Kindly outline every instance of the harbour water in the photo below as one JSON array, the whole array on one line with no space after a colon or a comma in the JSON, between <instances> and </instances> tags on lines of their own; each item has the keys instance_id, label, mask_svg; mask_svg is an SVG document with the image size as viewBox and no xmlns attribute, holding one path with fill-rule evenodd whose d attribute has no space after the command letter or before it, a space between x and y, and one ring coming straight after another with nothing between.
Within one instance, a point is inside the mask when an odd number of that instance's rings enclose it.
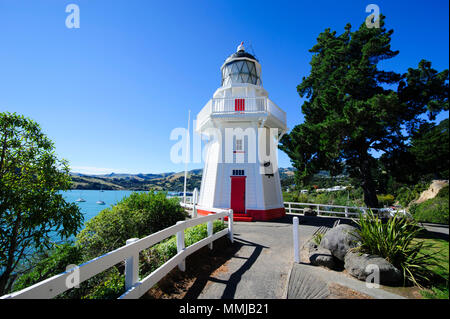
<instances>
[{"instance_id":1,"label":"harbour water","mask_svg":"<svg viewBox=\"0 0 450 319\"><path fill-rule=\"evenodd\" d=\"M112 206L119 202L125 197L129 196L129 195L135 191L125 190L106 190L102 191L98 190L72 190L63 192L64 197L67 202L76 203L79 207L84 216L84 222L88 221L95 216L102 210ZM176 192L172 192L168 191L168 196L174 195L178 194ZM75 201L80 198L85 199L85 202L77 202ZM97 201L102 201L106 204L102 205L97 204Z\"/></svg>"},{"instance_id":2,"label":"harbour water","mask_svg":"<svg viewBox=\"0 0 450 319\"><path fill-rule=\"evenodd\" d=\"M71 190L63 193L66 201L72 203L76 203L79 207L84 216L84 221L85 223L98 214L101 210L105 209L114 205L125 197L130 195L134 191L120 190L107 190L103 191L95 190ZM80 198L85 199L85 202L77 202L75 201ZM104 205L100 205L96 203L100 200L106 204Z\"/></svg>"}]
</instances>

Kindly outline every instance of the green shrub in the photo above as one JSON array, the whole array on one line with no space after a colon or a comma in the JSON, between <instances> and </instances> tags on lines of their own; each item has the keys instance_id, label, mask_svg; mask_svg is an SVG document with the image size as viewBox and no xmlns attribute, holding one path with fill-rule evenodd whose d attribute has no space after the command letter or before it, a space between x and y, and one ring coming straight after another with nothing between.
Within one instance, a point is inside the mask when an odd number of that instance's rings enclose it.
<instances>
[{"instance_id":1,"label":"green shrub","mask_svg":"<svg viewBox=\"0 0 450 319\"><path fill-rule=\"evenodd\" d=\"M125 245L127 239L132 238L141 238L158 231L173 225L177 222L186 218L186 214L183 209L179 204L177 199L168 199L164 193L157 193L149 192L147 193L133 193L112 207L102 211L96 216L86 223L85 227L77 236L77 244L84 248L85 258L88 260Z\"/></svg>"},{"instance_id":2,"label":"green shrub","mask_svg":"<svg viewBox=\"0 0 450 319\"><path fill-rule=\"evenodd\" d=\"M445 224L449 224L449 197L442 197L436 196L436 197L419 204L412 204L409 210L414 219L420 222L424 222Z\"/></svg>"},{"instance_id":3,"label":"green shrub","mask_svg":"<svg viewBox=\"0 0 450 319\"><path fill-rule=\"evenodd\" d=\"M447 198L448 200L449 196L449 185L448 185L444 187L438 192L437 197L442 198Z\"/></svg>"},{"instance_id":4,"label":"green shrub","mask_svg":"<svg viewBox=\"0 0 450 319\"><path fill-rule=\"evenodd\" d=\"M419 286L428 281L437 273L430 270L439 267L436 257L437 252L424 252L427 251L432 251L432 245L423 241L417 241L416 238L422 230L414 220L398 217L398 215L384 223L370 210L366 215L361 214L357 222L359 228L357 232L361 237L362 244L356 249L362 252L380 256L402 271L405 282L408 281Z\"/></svg>"},{"instance_id":5,"label":"green shrub","mask_svg":"<svg viewBox=\"0 0 450 319\"><path fill-rule=\"evenodd\" d=\"M34 284L58 274L59 274L65 271L67 266L72 264L76 265L82 263L82 251L80 247L75 246L70 243L67 243L62 245L56 245L51 249L40 256L40 260L36 261L30 271L20 275L14 283L13 291L21 290Z\"/></svg>"},{"instance_id":6,"label":"green shrub","mask_svg":"<svg viewBox=\"0 0 450 319\"><path fill-rule=\"evenodd\" d=\"M377 195L378 200L381 204L385 205L390 206L394 203L394 196L390 194L386 194L384 195Z\"/></svg>"},{"instance_id":7,"label":"green shrub","mask_svg":"<svg viewBox=\"0 0 450 319\"><path fill-rule=\"evenodd\" d=\"M171 258L177 254L176 236L171 236L171 237L142 252L142 259L141 273L145 276L151 273ZM206 223L185 229L185 246L187 247L207 237L207 228ZM217 220L213 221L213 233L223 230L226 226L224 222Z\"/></svg>"},{"instance_id":8,"label":"green shrub","mask_svg":"<svg viewBox=\"0 0 450 319\"><path fill-rule=\"evenodd\" d=\"M395 198L403 207L407 207L412 200L418 199L421 193L429 188L430 184L430 182L420 182L413 186L404 186L399 189L396 194Z\"/></svg>"},{"instance_id":9,"label":"green shrub","mask_svg":"<svg viewBox=\"0 0 450 319\"><path fill-rule=\"evenodd\" d=\"M92 289L90 293L82 297L82 299L116 299L120 296L125 292L125 279L124 275L120 273L116 267L112 267L103 278L103 281Z\"/></svg>"}]
</instances>

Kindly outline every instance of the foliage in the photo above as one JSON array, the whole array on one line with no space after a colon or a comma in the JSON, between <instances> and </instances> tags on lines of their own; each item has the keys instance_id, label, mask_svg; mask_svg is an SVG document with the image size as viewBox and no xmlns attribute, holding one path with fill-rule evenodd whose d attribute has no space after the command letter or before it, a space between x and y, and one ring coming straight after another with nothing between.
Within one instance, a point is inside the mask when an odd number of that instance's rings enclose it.
<instances>
[{"instance_id":1,"label":"foliage","mask_svg":"<svg viewBox=\"0 0 450 319\"><path fill-rule=\"evenodd\" d=\"M393 58L400 52L391 50L390 42L393 30L387 31L384 25L384 17L380 15L380 28L369 28L363 23L358 30L352 32L349 23L345 28L345 32L338 36L335 31L327 29L318 36L316 45L309 51L313 53L311 61L311 72L297 87L299 96L306 99L302 106L305 121L282 138L280 148L287 153L297 171L298 184L307 182L313 174L322 169L328 169L332 175L340 174L346 166L350 176L364 191L364 199L367 207L377 207L376 186L374 179L374 169L378 167L377 160L372 156L373 152L391 152L405 147L408 138L403 132L411 133L423 121L421 115L427 112L432 120L439 110L448 110L448 70L438 72L431 68L431 62L422 60L416 69L410 68L405 75L379 69L379 62Z\"/></svg>"},{"instance_id":2,"label":"foliage","mask_svg":"<svg viewBox=\"0 0 450 319\"><path fill-rule=\"evenodd\" d=\"M394 202L394 196L390 194L384 194L386 195L381 194L377 196L379 202L388 206L391 206Z\"/></svg>"},{"instance_id":3,"label":"foliage","mask_svg":"<svg viewBox=\"0 0 450 319\"><path fill-rule=\"evenodd\" d=\"M155 270L171 258L177 254L176 236L171 236L171 237L147 250L143 251L143 264L141 267L142 274L148 274ZM207 228L206 223L185 229L185 246L187 247L207 237ZM223 230L226 226L223 222L216 220L213 223L213 233Z\"/></svg>"},{"instance_id":4,"label":"foliage","mask_svg":"<svg viewBox=\"0 0 450 319\"><path fill-rule=\"evenodd\" d=\"M370 209L366 215L360 214L359 220L355 220L360 228L357 231L361 238L361 245L356 249L362 252L383 257L393 265L402 271L404 280L415 284L419 286L431 280L434 275L439 275L435 268L439 267L436 256L436 252L432 251L433 247L430 243L423 241L417 241L416 238L421 234L422 228L418 227L415 221L395 216L383 223Z\"/></svg>"},{"instance_id":5,"label":"foliage","mask_svg":"<svg viewBox=\"0 0 450 319\"><path fill-rule=\"evenodd\" d=\"M445 119L437 125L431 122L425 122L411 132L410 143L404 147L382 155L380 160L385 168L397 181L411 185L416 183L419 179L449 179L449 120Z\"/></svg>"},{"instance_id":6,"label":"foliage","mask_svg":"<svg viewBox=\"0 0 450 319\"><path fill-rule=\"evenodd\" d=\"M124 245L129 238L141 238L165 228L173 225L178 221L185 219L186 215L184 211L180 206L177 198L168 199L164 193L157 193L150 192L146 193L133 193L112 207L102 211L96 216L86 223L85 227L77 236L77 244L83 247L87 259L94 258Z\"/></svg>"},{"instance_id":7,"label":"foliage","mask_svg":"<svg viewBox=\"0 0 450 319\"><path fill-rule=\"evenodd\" d=\"M405 185L401 187L397 190L396 200L404 207L406 207L414 200L418 199L421 193L429 188L430 184L429 182L420 182L412 186L409 186Z\"/></svg>"},{"instance_id":8,"label":"foliage","mask_svg":"<svg viewBox=\"0 0 450 319\"><path fill-rule=\"evenodd\" d=\"M65 271L67 266L72 264L76 265L82 263L82 252L80 247L75 246L71 243L66 243L61 245L56 245L51 249L43 253L40 257L39 262L33 263L32 267L29 271L18 277L18 279L14 282L13 291L21 290L45 279L61 273Z\"/></svg>"},{"instance_id":9,"label":"foliage","mask_svg":"<svg viewBox=\"0 0 450 319\"><path fill-rule=\"evenodd\" d=\"M420 222L425 222L445 224L449 225L449 206L448 185L440 190L436 197L427 200L419 204L415 204L411 205L409 211L416 221Z\"/></svg>"},{"instance_id":10,"label":"foliage","mask_svg":"<svg viewBox=\"0 0 450 319\"><path fill-rule=\"evenodd\" d=\"M321 242L324 235L324 233L318 233L313 236L313 240L315 244L320 245Z\"/></svg>"},{"instance_id":11,"label":"foliage","mask_svg":"<svg viewBox=\"0 0 450 319\"><path fill-rule=\"evenodd\" d=\"M125 279L124 275L120 273L116 267L113 267L107 274L103 279L101 283L94 287L90 293L82 297L82 299L116 299L120 296L125 292Z\"/></svg>"},{"instance_id":12,"label":"foliage","mask_svg":"<svg viewBox=\"0 0 450 319\"><path fill-rule=\"evenodd\" d=\"M362 196L362 188L353 189L355 188L350 188L344 191L322 192L318 192L314 191L304 194L298 191L286 192L283 193L283 197L284 201L289 202L311 203L318 204L325 204L347 206L354 206L358 207L363 205Z\"/></svg>"},{"instance_id":13,"label":"foliage","mask_svg":"<svg viewBox=\"0 0 450 319\"><path fill-rule=\"evenodd\" d=\"M37 123L23 116L8 113L0 113L0 270L0 296L10 289L11 282L10 277L17 266L21 263L25 263L36 250L51 247L51 235L56 235L66 239L75 234L81 226L83 217L76 204L66 202L59 191L70 189L71 183L67 161L58 159L54 152L54 145L42 131Z\"/></svg>"}]
</instances>

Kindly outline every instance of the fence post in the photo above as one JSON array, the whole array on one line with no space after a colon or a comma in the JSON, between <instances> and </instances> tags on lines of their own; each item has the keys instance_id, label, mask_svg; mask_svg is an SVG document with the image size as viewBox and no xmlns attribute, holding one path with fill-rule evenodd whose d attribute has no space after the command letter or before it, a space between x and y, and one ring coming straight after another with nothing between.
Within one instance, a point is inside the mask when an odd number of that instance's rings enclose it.
<instances>
[{"instance_id":1,"label":"fence post","mask_svg":"<svg viewBox=\"0 0 450 319\"><path fill-rule=\"evenodd\" d=\"M192 198L193 210L192 216L193 218L197 218L197 208L196 206L198 202L198 192L197 188L195 188L193 194Z\"/></svg>"},{"instance_id":2,"label":"fence post","mask_svg":"<svg viewBox=\"0 0 450 319\"><path fill-rule=\"evenodd\" d=\"M293 220L293 237L294 255L294 260L297 264L298 263L300 262L299 249L299 242L298 231L299 221L298 217L294 217Z\"/></svg>"},{"instance_id":3,"label":"fence post","mask_svg":"<svg viewBox=\"0 0 450 319\"><path fill-rule=\"evenodd\" d=\"M177 245L177 253L179 253L184 250L185 246L185 242L184 229L182 229L182 230L176 233ZM179 270L181 271L185 271L185 261L183 258L183 261L179 264L178 265ZM184 222L182 221L180 221L176 223L179 224Z\"/></svg>"},{"instance_id":4,"label":"fence post","mask_svg":"<svg viewBox=\"0 0 450 319\"><path fill-rule=\"evenodd\" d=\"M317 216L320 216L320 205L317 205Z\"/></svg>"},{"instance_id":5,"label":"fence post","mask_svg":"<svg viewBox=\"0 0 450 319\"><path fill-rule=\"evenodd\" d=\"M137 252L132 255L125 260L125 289L127 290L133 287L133 286L139 279L139 252ZM138 238L131 238L126 241L126 245L132 244L133 243L139 240Z\"/></svg>"},{"instance_id":6,"label":"fence post","mask_svg":"<svg viewBox=\"0 0 450 319\"><path fill-rule=\"evenodd\" d=\"M291 204L289 201L288 206L288 210L290 214L291 212Z\"/></svg>"},{"instance_id":7,"label":"fence post","mask_svg":"<svg viewBox=\"0 0 450 319\"><path fill-rule=\"evenodd\" d=\"M348 217L348 208L346 205L345 210L345 217Z\"/></svg>"},{"instance_id":8,"label":"fence post","mask_svg":"<svg viewBox=\"0 0 450 319\"><path fill-rule=\"evenodd\" d=\"M213 221L208 221L207 224L207 231L208 237L212 236L213 234ZM213 248L213 242L212 242L208 244L209 249L212 250Z\"/></svg>"},{"instance_id":9,"label":"fence post","mask_svg":"<svg viewBox=\"0 0 450 319\"><path fill-rule=\"evenodd\" d=\"M233 233L233 211L231 208L228 213L228 236L232 244L234 242Z\"/></svg>"}]
</instances>

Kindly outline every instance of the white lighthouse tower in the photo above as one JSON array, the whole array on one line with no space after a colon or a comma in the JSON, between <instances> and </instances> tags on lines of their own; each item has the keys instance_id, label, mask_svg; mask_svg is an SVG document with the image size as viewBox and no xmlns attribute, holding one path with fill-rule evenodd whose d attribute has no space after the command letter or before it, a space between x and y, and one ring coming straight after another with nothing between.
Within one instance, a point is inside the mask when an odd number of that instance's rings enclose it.
<instances>
[{"instance_id":1,"label":"white lighthouse tower","mask_svg":"<svg viewBox=\"0 0 450 319\"><path fill-rule=\"evenodd\" d=\"M203 108L197 115L196 131L209 137L198 204L202 207L227 208L233 209L235 220L247 221L258 220L268 220L278 218L285 215L277 161L277 147L279 138L286 132L286 113L268 98L268 92L262 87L261 72L261 65L254 56L246 52L242 42L238 47L236 52L227 58L221 68L222 76L222 84ZM206 210L198 209L200 214L210 213Z\"/></svg>"}]
</instances>

